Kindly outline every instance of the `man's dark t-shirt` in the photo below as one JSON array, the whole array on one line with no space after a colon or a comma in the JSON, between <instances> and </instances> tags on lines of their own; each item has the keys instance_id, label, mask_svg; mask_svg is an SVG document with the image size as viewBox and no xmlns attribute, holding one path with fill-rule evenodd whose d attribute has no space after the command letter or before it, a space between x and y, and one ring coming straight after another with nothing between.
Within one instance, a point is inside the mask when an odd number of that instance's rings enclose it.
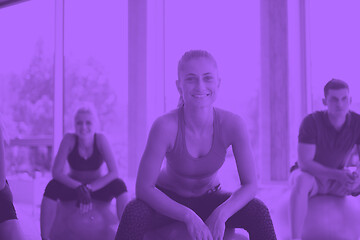
<instances>
[{"instance_id":1,"label":"man's dark t-shirt","mask_svg":"<svg viewBox=\"0 0 360 240\"><path fill-rule=\"evenodd\" d=\"M327 111L317 111L306 116L303 120L300 127L298 139L298 143L316 144L316 152L313 160L327 167L341 169L346 165L355 144L360 144L360 115L351 111L347 114L345 123L340 130L336 130L330 122Z\"/></svg>"}]
</instances>

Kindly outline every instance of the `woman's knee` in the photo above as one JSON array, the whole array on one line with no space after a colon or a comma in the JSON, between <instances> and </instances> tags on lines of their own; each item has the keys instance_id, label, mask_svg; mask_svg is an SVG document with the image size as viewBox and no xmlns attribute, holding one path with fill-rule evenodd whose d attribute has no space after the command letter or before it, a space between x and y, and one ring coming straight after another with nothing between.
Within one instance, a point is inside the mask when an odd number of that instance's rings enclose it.
<instances>
[{"instance_id":1,"label":"woman's knee","mask_svg":"<svg viewBox=\"0 0 360 240\"><path fill-rule=\"evenodd\" d=\"M53 179L47 184L47 185L44 192L43 199L51 200L56 201L59 197L59 191L61 187L59 182Z\"/></svg>"},{"instance_id":2,"label":"woman's knee","mask_svg":"<svg viewBox=\"0 0 360 240\"><path fill-rule=\"evenodd\" d=\"M255 198L249 202L247 206L249 208L248 210L253 217L254 215L254 221L259 221L259 219L270 219L270 213L268 207L260 200L256 198Z\"/></svg>"},{"instance_id":3,"label":"woman's knee","mask_svg":"<svg viewBox=\"0 0 360 240\"><path fill-rule=\"evenodd\" d=\"M139 222L145 221L150 218L151 214L152 216L154 212L154 210L141 200L137 199L130 201L126 206L123 213L122 217L121 222L125 222L128 224L135 224Z\"/></svg>"},{"instance_id":4,"label":"woman's knee","mask_svg":"<svg viewBox=\"0 0 360 240\"><path fill-rule=\"evenodd\" d=\"M118 178L117 178L111 182L111 187L114 191L115 193L116 191L116 195L120 195L125 192L127 192L127 188L125 183L122 179Z\"/></svg>"},{"instance_id":5,"label":"woman's knee","mask_svg":"<svg viewBox=\"0 0 360 240\"><path fill-rule=\"evenodd\" d=\"M256 198L252 200L240 210L231 217L227 223L227 227L237 228L242 227L247 228L245 227L250 227L264 224L264 222L269 222L269 223L273 222L271 220L270 213L266 205L260 200Z\"/></svg>"},{"instance_id":6,"label":"woman's knee","mask_svg":"<svg viewBox=\"0 0 360 240\"><path fill-rule=\"evenodd\" d=\"M243 227L249 234L250 238L259 239L276 239L275 231L269 210L265 204L260 200L255 198L248 203L245 207L245 219L243 218L241 219L245 222Z\"/></svg>"}]
</instances>

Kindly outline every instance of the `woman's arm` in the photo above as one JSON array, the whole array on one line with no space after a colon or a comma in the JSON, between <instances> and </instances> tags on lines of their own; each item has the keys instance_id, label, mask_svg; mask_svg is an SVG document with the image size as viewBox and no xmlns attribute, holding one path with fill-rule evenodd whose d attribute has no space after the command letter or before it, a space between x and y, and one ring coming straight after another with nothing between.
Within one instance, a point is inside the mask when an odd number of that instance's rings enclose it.
<instances>
[{"instance_id":1,"label":"woman's arm","mask_svg":"<svg viewBox=\"0 0 360 240\"><path fill-rule=\"evenodd\" d=\"M229 115L229 118L226 124L227 126L225 129L227 136L231 139L230 143L231 143L234 155L241 184L241 187L232 194L230 198L220 205L215 211L218 211L220 217L225 221L242 208L251 200L254 198L257 191L257 183L254 162L253 156L248 135L247 130L243 121L239 116L235 115Z\"/></svg>"},{"instance_id":2,"label":"woman's arm","mask_svg":"<svg viewBox=\"0 0 360 240\"><path fill-rule=\"evenodd\" d=\"M55 158L54 165L52 171L53 178L66 185L74 189L82 185L82 183L71 178L66 174L64 173L64 169L67 157L71 150L71 143L73 140L73 136L70 134L66 134L63 138L56 156Z\"/></svg>"},{"instance_id":3,"label":"woman's arm","mask_svg":"<svg viewBox=\"0 0 360 240\"><path fill-rule=\"evenodd\" d=\"M5 186L6 182L5 169L5 165L4 148L4 140L2 130L0 126L0 190L2 190Z\"/></svg>"},{"instance_id":4,"label":"woman's arm","mask_svg":"<svg viewBox=\"0 0 360 240\"><path fill-rule=\"evenodd\" d=\"M88 184L88 188L93 191L96 191L102 188L112 181L118 177L118 172L113 153L111 149L110 145L106 138L103 134L98 134L96 135L97 139L97 145L101 154L103 157L108 169L108 173L105 175Z\"/></svg>"},{"instance_id":5,"label":"woman's arm","mask_svg":"<svg viewBox=\"0 0 360 240\"><path fill-rule=\"evenodd\" d=\"M171 142L171 132L174 132L171 126L169 116L163 116L155 121L150 131L146 147L142 157L138 171L136 185L136 196L147 203L151 207L162 214L179 221L186 222L192 213L192 210L174 201L165 194L155 187L156 182L158 177L165 154Z\"/></svg>"}]
</instances>

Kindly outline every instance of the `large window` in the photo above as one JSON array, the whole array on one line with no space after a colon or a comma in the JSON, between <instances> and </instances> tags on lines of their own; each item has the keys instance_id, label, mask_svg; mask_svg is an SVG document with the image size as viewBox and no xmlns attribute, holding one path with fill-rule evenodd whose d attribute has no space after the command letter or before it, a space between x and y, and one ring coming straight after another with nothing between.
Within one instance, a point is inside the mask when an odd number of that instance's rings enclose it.
<instances>
[{"instance_id":1,"label":"large window","mask_svg":"<svg viewBox=\"0 0 360 240\"><path fill-rule=\"evenodd\" d=\"M51 163L51 149L53 133L53 99L54 93L53 89L54 57L54 1L34 0L0 9L0 30L1 34L0 45L0 114L5 127L9 145L6 152L7 176L18 175L35 177L35 173L49 171Z\"/></svg>"},{"instance_id":2,"label":"large window","mask_svg":"<svg viewBox=\"0 0 360 240\"><path fill-rule=\"evenodd\" d=\"M312 93L312 110L324 109L321 99L323 98L323 88L327 81L333 78L338 78L344 80L350 84L350 93L353 98L352 108L358 112L360 109L360 99L358 96L358 90L360 86L360 44L360 30L359 28L360 16L357 11L360 9L360 2L355 0L342 2L336 1L308 1L307 17L308 23L308 50L309 54L308 59L310 68L308 69L309 73L309 81L311 85Z\"/></svg>"},{"instance_id":3,"label":"large window","mask_svg":"<svg viewBox=\"0 0 360 240\"><path fill-rule=\"evenodd\" d=\"M80 0L82 1L65 1L64 16L64 55L65 59L64 70L64 114L65 132L71 132L74 128L74 112L81 102L90 102L94 104L98 112L100 120L101 129L108 137L116 159L120 167L120 173L123 178L127 173L127 63L127 1L107 1L105 5L98 2Z\"/></svg>"},{"instance_id":4,"label":"large window","mask_svg":"<svg viewBox=\"0 0 360 240\"><path fill-rule=\"evenodd\" d=\"M179 96L175 83L177 76L177 63L184 52L193 49L204 49L213 54L218 63L221 80L220 92L216 104L217 106L231 111L238 114L244 118L250 133L250 137L256 160L258 160L259 150L259 111L260 57L260 1L204 1L179 1L165 2L165 24L164 28L165 34L164 42L165 48L165 101L166 111L176 108ZM225 163L224 169L225 175L238 179L235 163L232 159ZM228 155L232 156L232 151L228 149Z\"/></svg>"}]
</instances>

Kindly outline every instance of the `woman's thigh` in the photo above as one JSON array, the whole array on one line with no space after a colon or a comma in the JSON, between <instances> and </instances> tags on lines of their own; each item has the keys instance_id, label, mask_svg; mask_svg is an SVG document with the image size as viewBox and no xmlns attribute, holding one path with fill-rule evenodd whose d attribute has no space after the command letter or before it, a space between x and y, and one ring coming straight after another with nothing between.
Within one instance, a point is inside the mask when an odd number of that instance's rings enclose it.
<instances>
[{"instance_id":1,"label":"woman's thigh","mask_svg":"<svg viewBox=\"0 0 360 240\"><path fill-rule=\"evenodd\" d=\"M55 200L67 201L71 201L76 200L77 196L76 195L76 190L71 188L60 182L56 180L52 179L48 184L45 189L44 196L51 199L57 201Z\"/></svg>"},{"instance_id":2,"label":"woman's thigh","mask_svg":"<svg viewBox=\"0 0 360 240\"><path fill-rule=\"evenodd\" d=\"M124 193L127 192L127 188L125 182L122 180L118 178L117 178L102 188L90 194L95 199L100 201L104 201L108 202L112 200L113 198L117 198L118 197Z\"/></svg>"}]
</instances>

